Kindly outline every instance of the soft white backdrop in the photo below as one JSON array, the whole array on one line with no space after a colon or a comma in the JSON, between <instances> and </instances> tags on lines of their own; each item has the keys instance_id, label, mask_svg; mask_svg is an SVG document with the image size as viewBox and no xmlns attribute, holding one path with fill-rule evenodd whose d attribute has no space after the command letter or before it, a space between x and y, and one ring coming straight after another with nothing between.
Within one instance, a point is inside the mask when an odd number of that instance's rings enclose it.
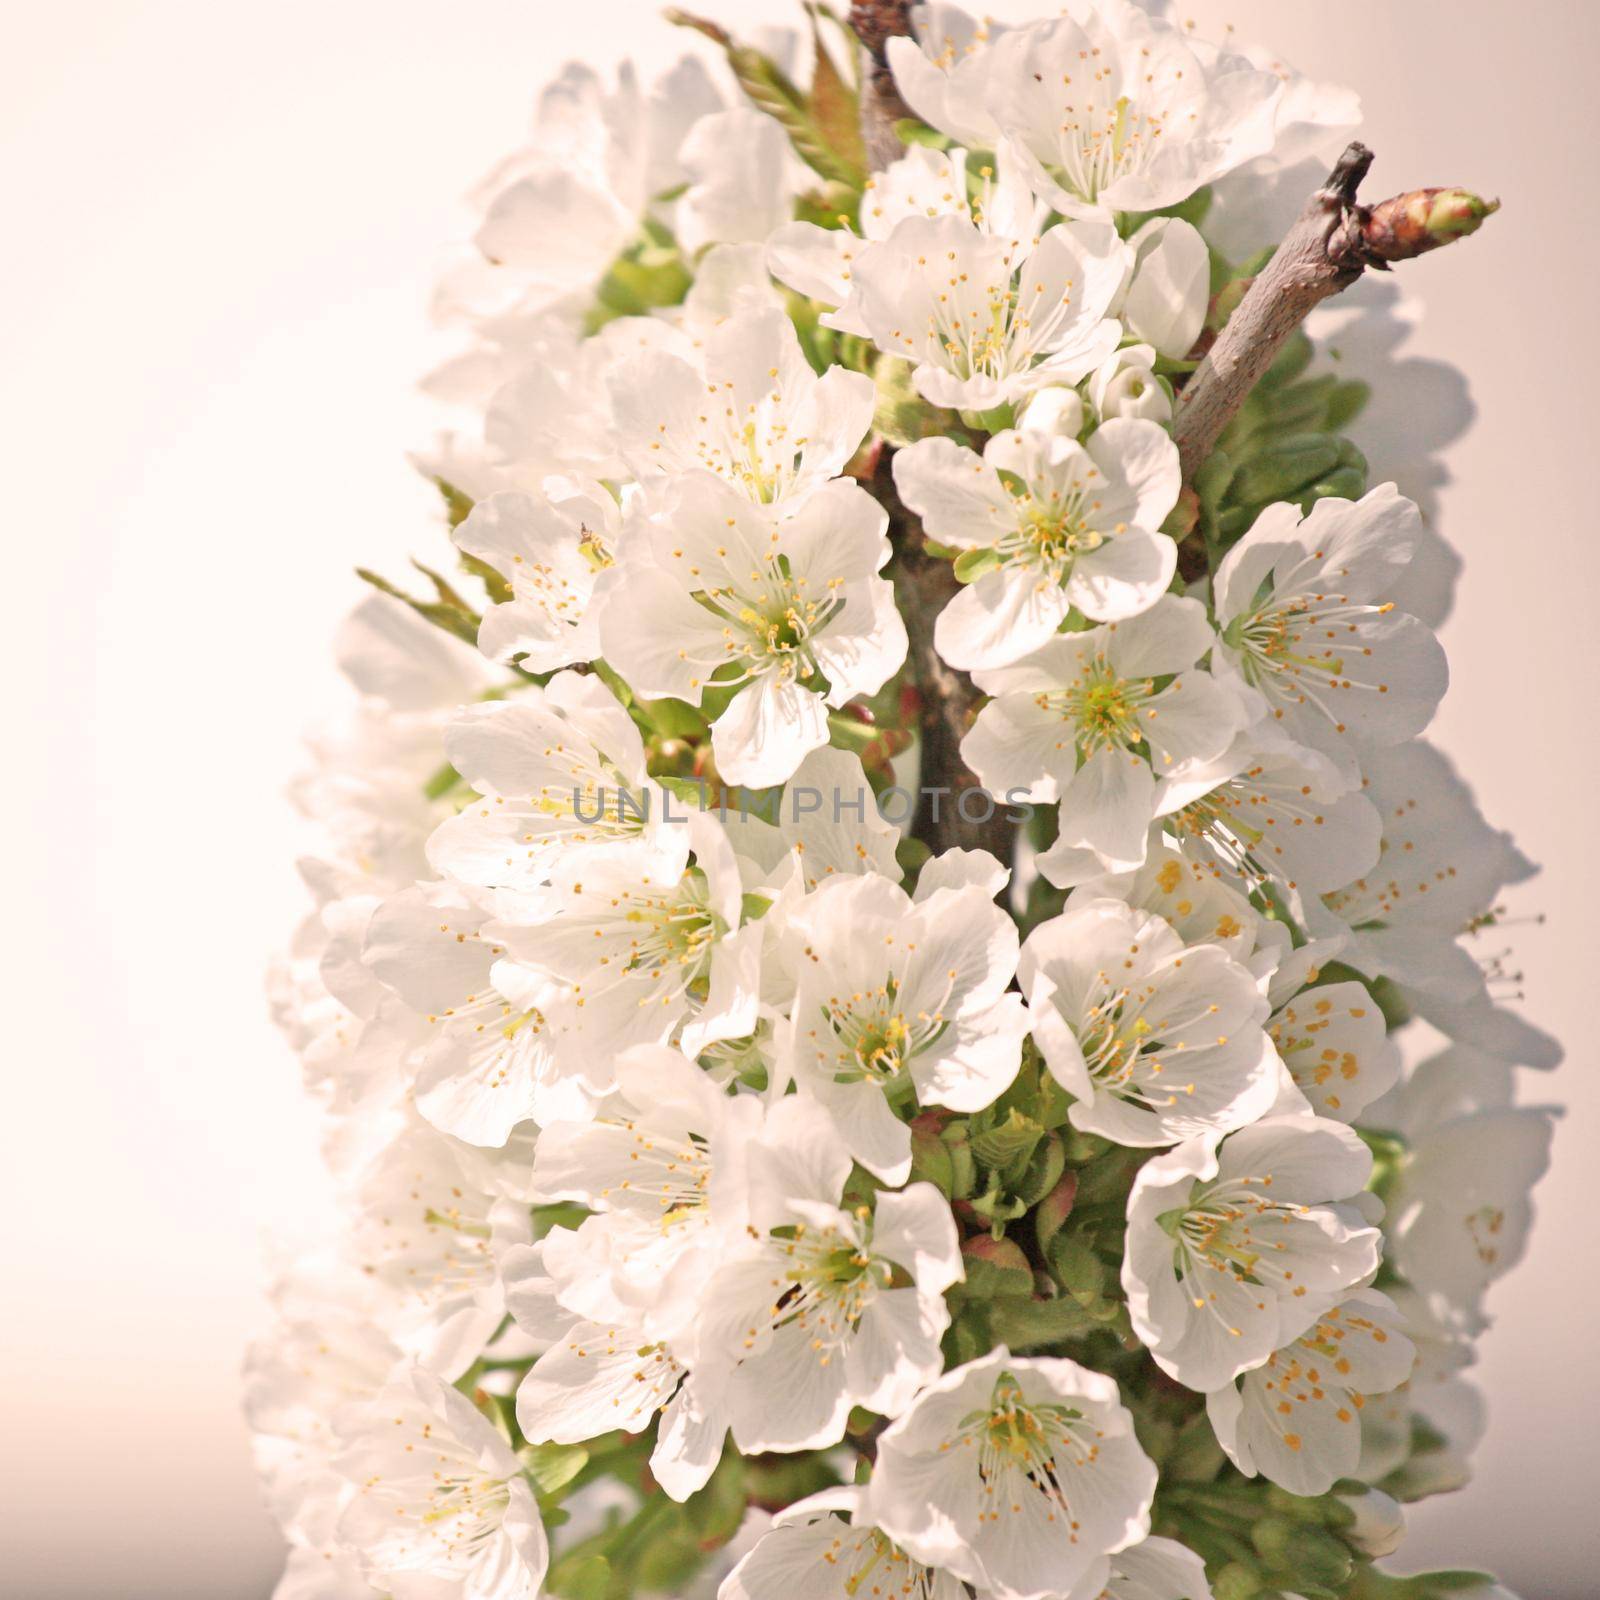
<instances>
[{"instance_id":1,"label":"soft white backdrop","mask_svg":"<svg viewBox=\"0 0 1600 1600\"><path fill-rule=\"evenodd\" d=\"M279 1555L256 1493L236 1404L238 1352L257 1321L266 1228L309 1216L319 1180L293 1063L265 1022L260 972L300 909L293 820L281 796L303 727L336 698L326 641L359 588L349 569L431 547L431 504L401 459L427 422L409 387L429 355L424 313L430 274L466 184L519 137L533 87L570 53L660 61L681 43L645 0L274 0L58 0L46 7L0 2L0 324L0 511L5 525L6 782L7 1083L0 1164L8 1289L0 1322L5 1590L21 1597L264 1597ZM1563 0L1193 0L1202 25L1225 19L1364 94L1380 189L1461 180L1505 195L1508 209L1478 241L1406 271L1430 311L1413 349L1466 367L1482 413L1443 497L1445 528L1469 562L1448 642L1455 683L1436 728L1501 822L1550 870L1522 902L1551 920L1517 936L1535 1015L1567 1038L1574 1060L1532 1095L1570 1102L1530 1259L1500 1290L1481 1369L1494 1417L1473 1488L1418 1512L1409 1556L1497 1566L1529 1600L1580 1600L1599 1552L1583 1485L1596 1482L1592 1169L1600 1102L1588 1053L1597 888L1590 837L1595 603L1592 238L1597 8ZM789 0L703 0L725 20L783 20Z\"/></svg>"}]
</instances>

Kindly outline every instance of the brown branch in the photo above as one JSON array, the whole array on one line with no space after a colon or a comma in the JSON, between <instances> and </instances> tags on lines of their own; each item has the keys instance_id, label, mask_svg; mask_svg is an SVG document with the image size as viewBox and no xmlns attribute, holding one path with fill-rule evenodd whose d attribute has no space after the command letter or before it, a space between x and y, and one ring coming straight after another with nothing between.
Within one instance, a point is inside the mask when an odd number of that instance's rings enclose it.
<instances>
[{"instance_id":1,"label":"brown branch","mask_svg":"<svg viewBox=\"0 0 1600 1600\"><path fill-rule=\"evenodd\" d=\"M900 500L891 474L892 449L883 446L867 486L888 511L895 556L889 572L908 637L907 660L916 691L919 740L919 794L911 833L937 854L952 848L986 849L1009 866L1014 849L1016 826L1002 797L989 795L961 758L960 747L981 696L968 675L947 665L934 646L934 626L938 616L959 591L951 560L927 551L921 522Z\"/></svg>"},{"instance_id":2,"label":"brown branch","mask_svg":"<svg viewBox=\"0 0 1600 1600\"><path fill-rule=\"evenodd\" d=\"M868 55L868 66L861 92L861 127L870 167L877 172L905 153L894 124L912 114L900 96L886 59L887 40L897 35L909 35L911 0L855 0L851 7L849 22Z\"/></svg>"},{"instance_id":3,"label":"brown branch","mask_svg":"<svg viewBox=\"0 0 1600 1600\"><path fill-rule=\"evenodd\" d=\"M936 618L959 590L951 561L927 552L920 522L900 501L891 472L893 449L884 443L879 451L866 485L889 513L895 556L890 573L908 637L908 666L917 691L920 741L920 790L912 833L935 853L957 847L988 849L1009 866L1014 850L1016 826L1002 800L987 795L961 758L959 749L980 696L969 676L945 664L932 642ZM910 32L910 0L855 0L849 19L869 58L861 95L861 129L871 168L878 172L905 153L894 124L911 114L898 93L885 55L888 38Z\"/></svg>"},{"instance_id":4,"label":"brown branch","mask_svg":"<svg viewBox=\"0 0 1600 1600\"><path fill-rule=\"evenodd\" d=\"M1370 208L1358 204L1357 191L1374 159L1367 147L1352 142L1244 296L1178 399L1173 429L1187 484L1291 334L1319 303L1351 286L1369 266L1379 271L1472 233L1498 206L1460 189L1425 189L1399 195Z\"/></svg>"}]
</instances>

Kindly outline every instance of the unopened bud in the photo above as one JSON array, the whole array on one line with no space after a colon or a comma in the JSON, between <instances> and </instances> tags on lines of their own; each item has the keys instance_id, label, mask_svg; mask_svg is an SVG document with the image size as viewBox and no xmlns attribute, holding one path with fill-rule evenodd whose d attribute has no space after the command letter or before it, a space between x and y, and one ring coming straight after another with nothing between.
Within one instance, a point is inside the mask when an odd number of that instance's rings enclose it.
<instances>
[{"instance_id":1,"label":"unopened bud","mask_svg":"<svg viewBox=\"0 0 1600 1600\"><path fill-rule=\"evenodd\" d=\"M1083 403L1076 390L1059 386L1052 386L1039 391L1018 417L1016 425L1020 432L1047 437L1059 436L1074 438L1082 431L1085 419Z\"/></svg>"},{"instance_id":2,"label":"unopened bud","mask_svg":"<svg viewBox=\"0 0 1600 1600\"><path fill-rule=\"evenodd\" d=\"M1498 210L1500 204L1459 188L1432 188L1408 192L1380 203L1364 216L1360 230L1365 253L1385 262L1409 259L1476 232L1486 217Z\"/></svg>"},{"instance_id":3,"label":"unopened bud","mask_svg":"<svg viewBox=\"0 0 1600 1600\"><path fill-rule=\"evenodd\" d=\"M1347 1582L1353 1567L1353 1557L1344 1543L1320 1527L1278 1516L1269 1516L1258 1521L1251 1532L1252 1541L1263 1559L1277 1572L1294 1575L1318 1586L1336 1588Z\"/></svg>"},{"instance_id":4,"label":"unopened bud","mask_svg":"<svg viewBox=\"0 0 1600 1600\"><path fill-rule=\"evenodd\" d=\"M1358 1494L1339 1494L1336 1499L1352 1514L1353 1522L1340 1531L1346 1542L1364 1556L1374 1559L1391 1554L1402 1541L1405 1530L1404 1510L1393 1497L1377 1489L1369 1488Z\"/></svg>"}]
</instances>

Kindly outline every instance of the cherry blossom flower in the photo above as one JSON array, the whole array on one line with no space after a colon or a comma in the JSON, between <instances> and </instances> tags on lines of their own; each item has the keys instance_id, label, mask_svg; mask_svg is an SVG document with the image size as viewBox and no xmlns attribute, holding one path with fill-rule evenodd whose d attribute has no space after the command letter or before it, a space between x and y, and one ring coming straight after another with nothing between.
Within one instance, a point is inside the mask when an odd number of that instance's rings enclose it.
<instances>
[{"instance_id":1,"label":"cherry blossom flower","mask_svg":"<svg viewBox=\"0 0 1600 1600\"><path fill-rule=\"evenodd\" d=\"M1220 1141L1214 1136L1198 1137L1149 1162L1136 1177L1128 1205L1129 1223L1122 1281L1134 1327L1162 1370L1193 1389L1214 1390L1254 1367L1314 1323L1329 1298L1368 1279L1379 1263L1380 1235L1349 1201L1363 1189L1372 1158L1357 1136L1342 1125L1304 1115L1266 1118Z\"/></svg>"},{"instance_id":2,"label":"cherry blossom flower","mask_svg":"<svg viewBox=\"0 0 1600 1600\"><path fill-rule=\"evenodd\" d=\"M1215 577L1215 612L1221 631L1217 670L1247 684L1265 698L1280 728L1301 744L1324 750L1352 776L1358 771L1352 739L1387 747L1423 731L1446 687L1447 671L1442 650L1426 625L1395 608L1388 595L1416 548L1420 514L1389 484L1375 489L1358 502L1322 498L1303 519L1296 506L1281 503L1269 507L1225 558Z\"/></svg>"},{"instance_id":3,"label":"cherry blossom flower","mask_svg":"<svg viewBox=\"0 0 1600 1600\"><path fill-rule=\"evenodd\" d=\"M708 474L690 473L676 480L672 502L649 525L649 551L626 562L601 627L606 656L638 693L702 702L709 692L735 693L714 724L713 749L720 774L730 782L762 787L787 779L807 753L828 743L827 710L876 691L905 658L906 634L888 581L877 575L889 556L884 511L853 483L835 479L781 520Z\"/></svg>"},{"instance_id":4,"label":"cherry blossom flower","mask_svg":"<svg viewBox=\"0 0 1600 1600\"><path fill-rule=\"evenodd\" d=\"M445 735L445 753L452 768L477 791L477 798L435 830L427 845L430 866L459 883L485 889L536 887L546 882L555 863L588 846L652 839L664 824L664 793L647 776L644 746L637 728L607 686L595 675L561 672L515 698L462 708Z\"/></svg>"},{"instance_id":5,"label":"cherry blossom flower","mask_svg":"<svg viewBox=\"0 0 1600 1600\"><path fill-rule=\"evenodd\" d=\"M1249 1477L1259 1472L1294 1495L1323 1495L1340 1479L1355 1476L1361 1453L1360 1415L1367 1397L1394 1389L1410 1375L1415 1353L1394 1303L1377 1291L1361 1289L1323 1311L1311 1328L1234 1382L1207 1395L1207 1412L1219 1442L1237 1467Z\"/></svg>"},{"instance_id":6,"label":"cherry blossom flower","mask_svg":"<svg viewBox=\"0 0 1600 1600\"><path fill-rule=\"evenodd\" d=\"M1189 946L1165 920L1109 899L1076 902L1062 915L1036 928L1023 948L1017 975L1028 1000L1033 1034L1055 1079L1075 1098L1069 1113L1073 1126L1126 1145L1162 1145L1242 1127L1268 1112L1279 1092L1279 1061L1263 1025L1268 1007L1252 975L1215 945Z\"/></svg>"},{"instance_id":7,"label":"cherry blossom flower","mask_svg":"<svg viewBox=\"0 0 1600 1600\"><path fill-rule=\"evenodd\" d=\"M963 552L976 576L937 618L935 644L945 660L964 669L1005 666L1045 644L1074 609L1097 621L1120 621L1149 609L1168 588L1176 564L1173 540L1156 530L1177 500L1180 476L1176 448L1164 430L1149 422L1119 421L1098 428L1082 446L1071 437L1020 428L992 436L980 456L946 438L926 439L895 455L896 486L934 540Z\"/></svg>"},{"instance_id":8,"label":"cherry blossom flower","mask_svg":"<svg viewBox=\"0 0 1600 1600\"><path fill-rule=\"evenodd\" d=\"M340 1520L339 1537L354 1550L370 1583L398 1595L427 1593L443 1600L537 1600L548 1564L548 1545L533 1496L519 1461L502 1437L465 1397L423 1369L412 1369L385 1388L349 1432L337 1466L354 1491Z\"/></svg>"},{"instance_id":9,"label":"cherry blossom flower","mask_svg":"<svg viewBox=\"0 0 1600 1600\"><path fill-rule=\"evenodd\" d=\"M647 487L666 475L702 470L713 474L752 500L791 510L844 470L870 426L874 402L873 384L867 376L833 365L819 378L807 362L789 318L777 309L736 313L706 336L695 364L666 349L647 351L614 367L610 379L619 445L630 465Z\"/></svg>"},{"instance_id":10,"label":"cherry blossom flower","mask_svg":"<svg viewBox=\"0 0 1600 1600\"><path fill-rule=\"evenodd\" d=\"M1166 596L1132 619L1054 638L1013 665L980 669L974 679L992 697L961 746L963 757L994 794L1025 794L1032 801L1060 800L1058 843L1040 859L1040 870L1057 882L1055 863L1076 864L1072 851L1089 852L1103 871L1121 870L1142 863L1155 810L1157 779L1215 757L1228 747L1246 720L1245 703L1195 666L1215 642L1203 607L1195 600Z\"/></svg>"},{"instance_id":11,"label":"cherry blossom flower","mask_svg":"<svg viewBox=\"0 0 1600 1600\"><path fill-rule=\"evenodd\" d=\"M1003 1345L978 1360L951 1369L931 1384L882 1435L865 1508L868 1517L913 1558L946 1570L1003 1600L1042 1600L1072 1588L1100 1557L1132 1546L1147 1533L1157 1469L1138 1444L1113 1380L1064 1359L1014 1357Z\"/></svg>"},{"instance_id":12,"label":"cherry blossom flower","mask_svg":"<svg viewBox=\"0 0 1600 1600\"><path fill-rule=\"evenodd\" d=\"M992 1103L1016 1075L1028 1019L1018 996L1005 992L1017 965L1017 934L1009 918L992 903L993 887L983 882L938 888L932 880L914 903L898 885L873 873L826 881L788 916L804 944L789 1023L780 1040L780 1054L803 1094L814 1097L831 1116L845 1149L886 1182L903 1182L910 1167L911 1133L895 1108L909 1101L972 1112Z\"/></svg>"},{"instance_id":13,"label":"cherry blossom flower","mask_svg":"<svg viewBox=\"0 0 1600 1600\"><path fill-rule=\"evenodd\" d=\"M1205 184L1273 146L1280 79L1236 55L1196 51L1182 34L1126 0L1097 0L1094 5L1076 5L1063 17L1009 32L992 46L984 99L991 118L1026 161L1038 192L1065 215L1079 217L1155 211L1182 201Z\"/></svg>"},{"instance_id":14,"label":"cherry blossom flower","mask_svg":"<svg viewBox=\"0 0 1600 1600\"><path fill-rule=\"evenodd\" d=\"M1016 402L1049 383L1074 383L1095 369L1116 347L1121 330L1107 315L1127 273L1128 251L1109 225L1074 223L1054 226L1027 250L1003 236L984 231L959 214L903 220L885 240L854 262L853 277L862 323L880 350L913 363L916 390L933 405L980 412Z\"/></svg>"}]
</instances>

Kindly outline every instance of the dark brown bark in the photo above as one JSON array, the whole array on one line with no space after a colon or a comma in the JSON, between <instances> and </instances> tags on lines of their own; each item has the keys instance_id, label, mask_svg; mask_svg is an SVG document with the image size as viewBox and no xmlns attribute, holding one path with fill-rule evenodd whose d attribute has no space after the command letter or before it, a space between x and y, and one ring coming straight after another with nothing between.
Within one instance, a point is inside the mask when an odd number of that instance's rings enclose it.
<instances>
[{"instance_id":1,"label":"dark brown bark","mask_svg":"<svg viewBox=\"0 0 1600 1600\"><path fill-rule=\"evenodd\" d=\"M1010 866L1017 830L1003 797L989 795L963 761L959 749L981 695L967 674L945 664L933 644L936 618L959 590L950 560L928 553L919 519L900 502L891 473L892 449L883 447L868 486L888 512L895 555L889 572L908 635L908 663L917 694L917 720L920 743L919 792L912 833L936 854L951 848L986 849Z\"/></svg>"},{"instance_id":2,"label":"dark brown bark","mask_svg":"<svg viewBox=\"0 0 1600 1600\"><path fill-rule=\"evenodd\" d=\"M861 127L870 167L880 171L904 152L894 128L897 121L912 115L896 88L886 56L888 38L912 33L909 18L911 0L856 0L850 11L850 22L868 56L861 103Z\"/></svg>"}]
</instances>

